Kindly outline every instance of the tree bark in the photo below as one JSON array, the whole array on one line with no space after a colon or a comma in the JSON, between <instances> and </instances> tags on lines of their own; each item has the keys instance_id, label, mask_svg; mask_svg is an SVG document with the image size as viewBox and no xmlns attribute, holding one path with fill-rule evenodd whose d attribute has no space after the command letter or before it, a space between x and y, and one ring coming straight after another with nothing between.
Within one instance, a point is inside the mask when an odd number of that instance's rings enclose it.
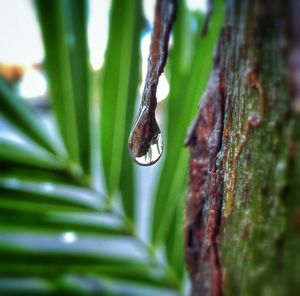
<instances>
[{"instance_id":1,"label":"tree bark","mask_svg":"<svg viewBox=\"0 0 300 296\"><path fill-rule=\"evenodd\" d=\"M300 290L300 125L300 44L299 5L296 0L263 0L228 0L226 12L226 24L222 30L215 56L215 66L205 94L202 100L198 116L193 124L187 141L190 151L189 186L185 227L186 259L193 286L192 295L296 295Z\"/></svg>"}]
</instances>

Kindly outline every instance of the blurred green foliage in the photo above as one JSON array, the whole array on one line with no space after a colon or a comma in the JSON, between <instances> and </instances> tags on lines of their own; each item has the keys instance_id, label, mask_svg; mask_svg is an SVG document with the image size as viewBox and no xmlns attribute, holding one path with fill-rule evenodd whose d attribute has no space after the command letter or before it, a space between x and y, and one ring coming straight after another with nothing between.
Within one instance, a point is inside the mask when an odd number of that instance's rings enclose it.
<instances>
[{"instance_id":1,"label":"blurred green foliage","mask_svg":"<svg viewBox=\"0 0 300 296\"><path fill-rule=\"evenodd\" d=\"M146 243L136 231L140 222L137 213L142 197L137 196L137 169L129 157L127 150L127 139L133 119L140 78L141 59L139 54L141 38L145 26L140 1L112 1L109 36L104 65L99 74L92 72L88 65L87 28L88 5L84 0L36 0L35 5L41 28L46 55L45 64L49 84L50 100L58 132L54 136L38 114L27 102L17 97L4 80L0 80L0 94L1 118L11 125L15 132L24 139L24 143L7 140L0 140L0 292L59 293L83 294L96 293L119 295L179 295L184 293L186 285L183 245L183 215L188 155L183 143L187 128L197 110L197 105L204 91L212 66L212 55L223 19L223 1L216 1L208 33L205 38L199 37L204 15L187 9L184 1L180 1L166 73L170 83L170 93L167 99L165 119L165 156L157 170L159 175L148 212L151 236ZM98 189L101 172L104 177L104 188ZM143 168L146 176L149 168ZM100 97L100 107L98 100L94 97Z\"/></svg>"}]
</instances>

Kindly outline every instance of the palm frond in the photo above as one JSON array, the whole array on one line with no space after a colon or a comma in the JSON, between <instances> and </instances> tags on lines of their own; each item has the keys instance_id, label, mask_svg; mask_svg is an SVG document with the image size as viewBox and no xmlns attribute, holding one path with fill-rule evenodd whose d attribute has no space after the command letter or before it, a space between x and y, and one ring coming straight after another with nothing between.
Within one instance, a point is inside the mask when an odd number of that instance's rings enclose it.
<instances>
[{"instance_id":1,"label":"palm frond","mask_svg":"<svg viewBox=\"0 0 300 296\"><path fill-rule=\"evenodd\" d=\"M136 197L137 171L127 152L127 140L133 118L140 78L141 59L139 52L144 20L140 1L112 1L108 43L104 64L98 81L98 73L89 72L88 59L87 25L88 9L87 2L82 0L36 0L35 5L42 33L46 56L45 63L49 85L51 109L60 135L51 134L36 111L14 93L4 81L0 80L1 119L12 125L23 141L0 138L0 294L25 292L32 293L59 293L76 294L101 293L106 295L179 295L183 293L185 282L182 229L184 206L185 178L187 166L187 154L183 147L185 132L203 92L212 66L211 58L214 46L222 21L222 2L217 2L208 36L203 39L199 38L199 27L203 18L187 9L181 0L173 38L174 42L167 71L170 83L170 91L167 110L167 151L164 162L160 169L161 174L155 194L147 210L151 221L151 238L146 242L137 234L141 216L136 214L141 197ZM94 169L96 160L101 159L104 187L99 190L93 183L99 176L100 168ZM195 30L187 30L191 18L196 22ZM94 96L100 96L100 111L96 110L98 103Z\"/></svg>"}]
</instances>

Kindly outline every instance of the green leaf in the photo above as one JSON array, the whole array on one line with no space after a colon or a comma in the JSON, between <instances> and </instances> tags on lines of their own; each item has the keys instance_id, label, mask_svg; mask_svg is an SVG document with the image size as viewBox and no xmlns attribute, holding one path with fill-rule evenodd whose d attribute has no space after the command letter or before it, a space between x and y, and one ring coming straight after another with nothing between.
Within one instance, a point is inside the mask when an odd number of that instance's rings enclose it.
<instances>
[{"instance_id":1,"label":"green leaf","mask_svg":"<svg viewBox=\"0 0 300 296\"><path fill-rule=\"evenodd\" d=\"M133 166L128 154L127 145L127 138L129 135L139 80L139 73L140 57L139 53L142 24L142 20L141 5L140 1L122 1L114 0L112 4L111 20L110 24L108 45L105 57L105 61L101 85L102 89L101 94L101 130L100 134L101 138L101 149L104 174L108 191L110 195L121 189L125 212L130 218L134 218L134 211L135 207L134 203L135 195L133 177Z\"/></svg>"},{"instance_id":2,"label":"green leaf","mask_svg":"<svg viewBox=\"0 0 300 296\"><path fill-rule=\"evenodd\" d=\"M73 274L69 275L64 275L61 277L46 280L38 277L39 275L35 277L29 277L20 279L19 277L0 279L0 292L4 295L18 295L26 293L36 295L51 295L55 294L60 295L89 295L93 294L100 295L109 295L138 296L142 295L147 296L157 295L164 296L173 296L178 295L174 290L153 285L151 287L151 283L142 284L142 283L137 284L133 282L116 280L111 278L99 278L92 274Z\"/></svg>"},{"instance_id":3,"label":"green leaf","mask_svg":"<svg viewBox=\"0 0 300 296\"><path fill-rule=\"evenodd\" d=\"M104 287L105 295L113 295L136 296L151 296L155 295L164 296L174 296L179 295L177 291L171 288L166 285L163 287L152 285L149 281L143 284L141 281L137 282L138 281L133 282L121 280L115 281L109 278L100 281Z\"/></svg>"},{"instance_id":4,"label":"green leaf","mask_svg":"<svg viewBox=\"0 0 300 296\"><path fill-rule=\"evenodd\" d=\"M184 232L183 228L184 222L184 203L180 202L182 203L178 203L178 207L176 210L175 214L172 218L172 223L173 227L170 229L166 239L166 256L170 265L174 271L176 275L182 282L185 274L185 270L186 266L184 260ZM181 194L184 195L184 193Z\"/></svg>"},{"instance_id":5,"label":"green leaf","mask_svg":"<svg viewBox=\"0 0 300 296\"><path fill-rule=\"evenodd\" d=\"M1 295L22 295L26 294L35 295L45 295L53 293L54 289L54 287L50 282L40 278L36 277L37 278L31 277L20 278L18 277L11 277L5 276L5 278L0 278L0 291Z\"/></svg>"},{"instance_id":6,"label":"green leaf","mask_svg":"<svg viewBox=\"0 0 300 296\"><path fill-rule=\"evenodd\" d=\"M140 57L139 51L143 21L140 1L123 1L113 0L112 5L108 45L101 77L100 92L100 117L95 107L99 101L90 102L90 86L97 77L89 75L86 33L86 0L35 0L41 26L46 54L46 66L50 89L51 101L58 126L68 155L67 159L55 146L30 108L22 101L19 106L17 98L11 103L9 94L2 100L8 107L3 108L3 114L23 132L23 138L30 137L42 147L37 147L30 142L22 144L6 140L0 140L0 258L0 293L7 294L9 290L19 293L13 286L19 281L23 291L34 293L80 294L85 295L95 293L108 295L180 295L184 283L183 242L182 224L183 220L183 194L188 156L182 145L186 129L196 109L196 104L204 89L211 66L211 55L217 33L218 14L214 15L209 34L214 35L201 41L198 32L190 31L190 20L199 18L183 7L184 3L180 0L173 48L169 65L171 86L168 114L167 153L154 205L153 226L153 243L145 244L134 234L139 222L134 211L139 208L135 200L135 183L134 167L127 150L127 140L130 131L139 83ZM100 158L103 164L104 179L107 189L107 197L99 194ZM123 207L115 200L111 200L115 196L121 196ZM160 247L165 253L154 252L156 247ZM68 241L67 234L72 232L73 238Z\"/></svg>"},{"instance_id":7,"label":"green leaf","mask_svg":"<svg viewBox=\"0 0 300 296\"><path fill-rule=\"evenodd\" d=\"M87 18L86 1L77 0L73 1L67 0L56 0L50 1L36 0L36 6L41 26L46 55L46 68L49 81L51 100L60 130L66 147L71 159L76 163L80 163L87 173L90 166L90 143L89 120L89 93L88 76L87 53L86 26Z\"/></svg>"},{"instance_id":8,"label":"green leaf","mask_svg":"<svg viewBox=\"0 0 300 296\"><path fill-rule=\"evenodd\" d=\"M60 160L61 159L40 148L36 146L32 145L27 146L7 139L0 139L0 161L2 165L6 164L13 165L23 165L55 170L63 170L65 167L65 163Z\"/></svg>"},{"instance_id":9,"label":"green leaf","mask_svg":"<svg viewBox=\"0 0 300 296\"><path fill-rule=\"evenodd\" d=\"M48 132L46 127L38 116L29 106L25 101L17 97L14 93L4 81L1 77L0 80L0 112L6 119L32 139L42 146L42 147L55 154L61 153L57 149L53 140Z\"/></svg>"},{"instance_id":10,"label":"green leaf","mask_svg":"<svg viewBox=\"0 0 300 296\"><path fill-rule=\"evenodd\" d=\"M46 182L23 181L23 180L12 178L0 178L0 188L1 196L8 197L13 201L17 203L19 200L24 201L24 200L43 204L69 205L85 209L89 209L100 210L104 208L104 200L100 195L88 189L81 187L62 184L58 184Z\"/></svg>"},{"instance_id":11,"label":"green leaf","mask_svg":"<svg viewBox=\"0 0 300 296\"><path fill-rule=\"evenodd\" d=\"M45 232L51 233L59 230L63 232L74 231L78 233L102 235L104 234L117 235L126 234L127 232L121 219L115 215L108 213L101 213L101 215L90 212L83 213L81 212L71 212L73 209L67 209L64 211L56 212L58 211L45 210L45 208L38 207L31 208L30 204L18 203L18 208L10 202L3 202L1 199L0 210L0 221L1 223L0 230L9 230L13 233L15 231L21 232L27 230Z\"/></svg>"},{"instance_id":12,"label":"green leaf","mask_svg":"<svg viewBox=\"0 0 300 296\"><path fill-rule=\"evenodd\" d=\"M188 152L183 146L188 126L195 115L197 111L197 105L204 92L212 67L213 59L212 54L223 22L224 6L224 2L220 0L215 2L213 13L211 17L211 22L207 36L203 38L199 35L194 57L187 75L185 70L183 70L179 67L173 78L171 75L171 90L169 100L168 136L167 153L163 167L155 199L152 233L152 239L155 245L161 244L172 226L172 220L179 203L183 203L182 195L180 194L183 190L186 181L188 158ZM173 57L179 65L184 61L178 62L177 58L184 59L185 55L182 51L185 50L180 41L183 37L174 40ZM176 88L176 85L185 85L185 88ZM179 34L185 34L186 30L177 33ZM178 30L183 30L179 26ZM174 87L174 92L171 91Z\"/></svg>"},{"instance_id":13,"label":"green leaf","mask_svg":"<svg viewBox=\"0 0 300 296\"><path fill-rule=\"evenodd\" d=\"M28 231L16 234L10 231L2 231L0 239L0 251L2 262L10 262L10 264L16 264L24 262L30 262L34 264L48 263L53 264L59 264L63 263L71 265L95 265L96 268L101 266L126 264L131 263L147 262L148 255L143 246L133 238L124 235L114 236L101 234L95 235L91 235L87 233L83 234L79 234L70 242L66 239L62 230L55 233L37 233ZM11 257L3 256L5 254L11 254Z\"/></svg>"},{"instance_id":14,"label":"green leaf","mask_svg":"<svg viewBox=\"0 0 300 296\"><path fill-rule=\"evenodd\" d=\"M74 241L68 243L64 242L64 236L62 232L55 235L44 235L38 236L34 233L28 233L20 234L18 238L5 232L0 239L1 243L0 248L0 254L5 257L0 264L0 276L19 278L25 278L41 277L51 279L56 278L60 282L55 282L55 289L62 288L61 286L68 290L73 287L85 289L80 278L93 282L95 288L97 282L103 283L112 293L117 286L119 292L113 292L114 295L118 295L122 286L124 291L133 291L127 295L135 295L134 291L145 292L160 293L164 291L172 292L171 296L177 294L168 278L161 271L160 266L151 261L135 242L126 237L114 238L107 236L99 236L95 237L78 235ZM119 247L120 243L127 248L121 257ZM117 251L118 261L115 256L105 256L105 254L112 254ZM41 248L36 248L35 239L41 243ZM11 256L13 260L5 260ZM121 264L127 268L120 268L120 264ZM107 244L110 251L106 251ZM99 248L92 247L99 245ZM128 254L132 255L128 259Z\"/></svg>"},{"instance_id":15,"label":"green leaf","mask_svg":"<svg viewBox=\"0 0 300 296\"><path fill-rule=\"evenodd\" d=\"M63 170L59 171L60 170L46 169L41 167L37 167L22 165L19 164L16 166L11 163L7 162L6 163L2 162L1 164L0 177L1 179L6 178L10 178L17 179L25 181L43 182L57 184L79 185L83 185L78 178L74 175L68 169L67 171Z\"/></svg>"}]
</instances>

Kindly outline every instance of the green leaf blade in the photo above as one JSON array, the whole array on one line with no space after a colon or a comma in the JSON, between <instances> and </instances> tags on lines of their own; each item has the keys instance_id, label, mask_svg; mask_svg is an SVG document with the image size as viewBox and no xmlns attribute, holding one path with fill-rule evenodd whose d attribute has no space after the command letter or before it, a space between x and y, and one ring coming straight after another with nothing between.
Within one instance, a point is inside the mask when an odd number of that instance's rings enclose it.
<instances>
[{"instance_id":1,"label":"green leaf blade","mask_svg":"<svg viewBox=\"0 0 300 296\"><path fill-rule=\"evenodd\" d=\"M223 1L219 0L215 4L209 30L207 36L203 39L199 39L196 43L195 53L191 65L190 70L186 73L179 68L176 72L174 77L171 76L171 84L168 125L168 152L163 167L155 199L152 230L152 240L155 246L161 244L172 226L172 221L177 207L184 202L182 196L187 177L188 155L188 151L183 147L187 129L192 119L196 113L199 100L203 94L212 68L213 62L212 54L223 22L224 6ZM175 38L173 55L181 57L186 56L181 52L185 49L180 45L176 49L176 40ZM181 85L185 81L186 88L174 88L174 85Z\"/></svg>"},{"instance_id":2,"label":"green leaf blade","mask_svg":"<svg viewBox=\"0 0 300 296\"><path fill-rule=\"evenodd\" d=\"M20 98L16 96L3 79L0 79L0 111L4 118L10 122L27 136L47 150L53 154L60 154L60 151L58 151L53 140L48 132L46 127L29 105L25 101Z\"/></svg>"},{"instance_id":3,"label":"green leaf blade","mask_svg":"<svg viewBox=\"0 0 300 296\"><path fill-rule=\"evenodd\" d=\"M35 2L42 31L43 40L45 45L46 57L45 62L49 83L51 100L60 131L71 160L80 165L87 172L90 165L89 149L90 145L89 118L89 96L87 56L86 23L87 19L86 2L78 0L74 1L65 0L61 1L57 0L49 1L36 0Z\"/></svg>"},{"instance_id":4,"label":"green leaf blade","mask_svg":"<svg viewBox=\"0 0 300 296\"><path fill-rule=\"evenodd\" d=\"M130 218L134 218L134 206L135 195L133 173L133 165L129 157L127 147L127 138L129 135L133 114L139 79L139 71L140 59L139 50L142 22L141 5L139 1L118 1L114 0L112 4L110 31L103 72L102 82L100 126L101 148L103 164L103 168L107 189L110 195L114 193L120 188L122 196L123 205L126 213Z\"/></svg>"}]
</instances>

